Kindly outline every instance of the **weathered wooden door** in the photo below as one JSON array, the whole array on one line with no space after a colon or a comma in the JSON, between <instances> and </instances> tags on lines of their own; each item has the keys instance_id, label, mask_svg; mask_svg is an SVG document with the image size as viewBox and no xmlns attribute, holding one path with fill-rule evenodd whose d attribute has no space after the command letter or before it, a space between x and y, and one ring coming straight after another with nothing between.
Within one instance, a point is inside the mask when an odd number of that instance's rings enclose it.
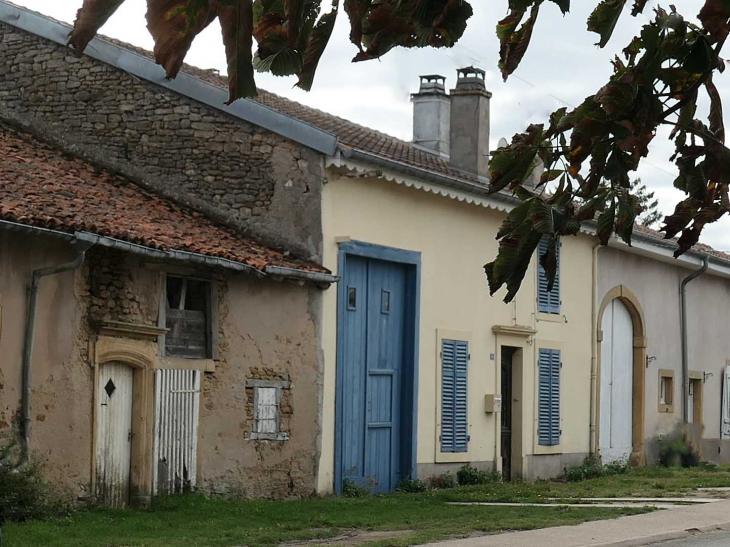
<instances>
[{"instance_id":1,"label":"weathered wooden door","mask_svg":"<svg viewBox=\"0 0 730 547\"><path fill-rule=\"evenodd\" d=\"M515 349L507 346L502 346L501 351L501 392L502 400L501 423L501 442L502 474L505 481L512 481L512 469L513 424L512 420L513 412L513 367L512 362Z\"/></svg>"},{"instance_id":2,"label":"weathered wooden door","mask_svg":"<svg viewBox=\"0 0 730 547\"><path fill-rule=\"evenodd\" d=\"M600 451L603 462L607 463L619 460L629 460L633 446L633 428L632 424L633 410L633 324L631 315L625 305L619 299L614 299L605 309L602 321L603 339L601 343L601 372Z\"/></svg>"},{"instance_id":3,"label":"weathered wooden door","mask_svg":"<svg viewBox=\"0 0 730 547\"><path fill-rule=\"evenodd\" d=\"M357 257L348 257L345 275L346 297L344 319L341 326L343 353L341 392L342 412L339 437L341 444L341 477L376 493L390 492L402 477L401 452L401 424L403 393L404 343L406 319L406 267L395 263Z\"/></svg>"},{"instance_id":4,"label":"weathered wooden door","mask_svg":"<svg viewBox=\"0 0 730 547\"><path fill-rule=\"evenodd\" d=\"M129 501L130 462L132 433L133 369L124 363L107 363L99 366L99 374L97 420L97 455L96 497L100 503L115 507L127 505Z\"/></svg>"},{"instance_id":5,"label":"weathered wooden door","mask_svg":"<svg viewBox=\"0 0 730 547\"><path fill-rule=\"evenodd\" d=\"M153 494L181 493L192 490L196 486L197 466L197 448L200 401L200 372L191 370L156 370L155 375L154 465L153 478Z\"/></svg>"}]
</instances>

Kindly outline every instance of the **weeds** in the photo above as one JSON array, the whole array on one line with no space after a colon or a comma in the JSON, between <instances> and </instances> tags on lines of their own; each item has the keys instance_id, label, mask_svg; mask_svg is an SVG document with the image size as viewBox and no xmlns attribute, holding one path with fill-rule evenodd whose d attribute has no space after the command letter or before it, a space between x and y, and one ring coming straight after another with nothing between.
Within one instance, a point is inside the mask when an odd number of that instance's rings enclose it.
<instances>
[{"instance_id":1,"label":"weeds","mask_svg":"<svg viewBox=\"0 0 730 547\"><path fill-rule=\"evenodd\" d=\"M659 437L659 460L661 464L667 467L679 466L686 467L695 467L699 465L700 461L699 454L696 447L682 433L669 436Z\"/></svg>"},{"instance_id":2,"label":"weeds","mask_svg":"<svg viewBox=\"0 0 730 547\"><path fill-rule=\"evenodd\" d=\"M620 460L604 465L602 465L599 459L594 456L588 456L581 465L571 466L564 468L563 477L570 482L577 482L601 477L626 474L629 469L628 460Z\"/></svg>"},{"instance_id":3,"label":"weeds","mask_svg":"<svg viewBox=\"0 0 730 547\"><path fill-rule=\"evenodd\" d=\"M467 464L460 468L457 472L457 478L460 486L477 485L481 485L501 482L502 478L500 473L495 471L490 472L479 470Z\"/></svg>"}]
</instances>

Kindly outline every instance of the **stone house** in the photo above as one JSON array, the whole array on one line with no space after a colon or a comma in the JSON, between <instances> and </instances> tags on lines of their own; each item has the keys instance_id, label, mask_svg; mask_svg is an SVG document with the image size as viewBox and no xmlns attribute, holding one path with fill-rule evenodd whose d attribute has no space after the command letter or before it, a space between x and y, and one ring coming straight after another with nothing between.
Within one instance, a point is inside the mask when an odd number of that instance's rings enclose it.
<instances>
[{"instance_id":1,"label":"stone house","mask_svg":"<svg viewBox=\"0 0 730 547\"><path fill-rule=\"evenodd\" d=\"M92 57L74 58L60 43L68 29L54 21L3 2L0 6L0 148L0 228L0 438L19 437L22 458L46 462L48 477L76 498L114 504L145 504L152 494L194 487L208 493L279 497L312 494L317 480L323 359L320 340L322 291L337 279L321 266L321 236L318 193L325 175L321 151L333 146L334 137L262 106L243 105L222 111L221 91L187 75L174 84L191 85L195 99L170 90L167 81L159 85ZM120 57L120 46L97 40L90 49L98 56L132 66L141 59L145 70L154 64L131 51Z\"/></svg>"},{"instance_id":2,"label":"stone house","mask_svg":"<svg viewBox=\"0 0 730 547\"><path fill-rule=\"evenodd\" d=\"M322 377L317 306L323 289L335 279L317 264L285 255L149 192L119 176L69 156L4 122L0 127L3 161L0 165L0 304L4 321L0 341L0 434L8 435L17 426L24 455L48 462L49 477L81 499L94 499L112 504L146 503L151 494L196 487L207 492L259 496L307 495L314 491L317 465L316 430L321 426L316 389ZM25 293L31 287L30 305Z\"/></svg>"}]
</instances>

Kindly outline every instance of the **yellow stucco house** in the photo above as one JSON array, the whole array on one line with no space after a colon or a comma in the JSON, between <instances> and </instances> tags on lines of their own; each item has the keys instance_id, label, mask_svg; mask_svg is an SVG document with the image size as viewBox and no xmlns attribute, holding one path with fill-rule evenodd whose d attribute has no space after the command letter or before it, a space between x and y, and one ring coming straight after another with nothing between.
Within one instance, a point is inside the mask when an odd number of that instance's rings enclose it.
<instances>
[{"instance_id":1,"label":"yellow stucco house","mask_svg":"<svg viewBox=\"0 0 730 547\"><path fill-rule=\"evenodd\" d=\"M535 258L515 303L503 304L501 294L490 297L483 265L497 255L496 231L514 202L507 196L487 196L485 184L489 149L489 95L481 70L460 70L456 88L447 95L443 77L422 77L420 92L414 95L414 143L407 143L352 124L337 133L350 135L335 156L327 159L328 182L323 189L323 264L340 277L339 289L324 294L323 339L325 366L319 491L339 490L346 479L377 492L390 491L403 476L427 477L456 470L467 463L479 468L500 471L507 477L531 478L560 475L565 465L580 463L589 454L593 237L586 234L564 240L561 250L561 277L552 294L547 293Z\"/></svg>"}]
</instances>

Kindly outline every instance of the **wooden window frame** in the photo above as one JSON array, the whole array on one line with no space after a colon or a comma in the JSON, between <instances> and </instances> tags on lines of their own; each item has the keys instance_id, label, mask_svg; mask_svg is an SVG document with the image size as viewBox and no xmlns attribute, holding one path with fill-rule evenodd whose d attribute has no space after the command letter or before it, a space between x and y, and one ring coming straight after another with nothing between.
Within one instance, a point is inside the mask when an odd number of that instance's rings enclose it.
<instances>
[{"instance_id":1,"label":"wooden window frame","mask_svg":"<svg viewBox=\"0 0 730 547\"><path fill-rule=\"evenodd\" d=\"M693 424L699 425L703 424L703 401L704 395L703 391L704 383L704 373L700 371L689 371L688 378L689 385L694 385L693 408Z\"/></svg>"},{"instance_id":2,"label":"wooden window frame","mask_svg":"<svg viewBox=\"0 0 730 547\"><path fill-rule=\"evenodd\" d=\"M658 413L674 413L675 389L675 374L673 370L665 369L660 369L658 372ZM662 383L669 383L670 387L669 393L670 397L668 403L666 400L663 404L661 399L662 389Z\"/></svg>"},{"instance_id":3,"label":"wooden window frame","mask_svg":"<svg viewBox=\"0 0 730 547\"><path fill-rule=\"evenodd\" d=\"M197 281L205 283L207 287L206 304L206 357L168 356L174 359L183 359L189 361L211 360L216 361L220 360L218 334L219 329L218 306L218 291L217 284L215 279L198 276L164 272L160 274L160 296L158 318L158 326L167 330L167 283L169 277ZM158 338L159 356L167 357L166 346L166 335L162 334Z\"/></svg>"},{"instance_id":4,"label":"wooden window frame","mask_svg":"<svg viewBox=\"0 0 730 547\"><path fill-rule=\"evenodd\" d=\"M281 431L281 412L282 390L286 389L290 389L290 382L282 380L263 380L254 379L246 381L246 388L253 388L253 418L251 431L245 433L244 437L248 440L289 441L289 433ZM258 432L258 416L259 388L275 388L277 409L276 420L276 428L275 432Z\"/></svg>"}]
</instances>

